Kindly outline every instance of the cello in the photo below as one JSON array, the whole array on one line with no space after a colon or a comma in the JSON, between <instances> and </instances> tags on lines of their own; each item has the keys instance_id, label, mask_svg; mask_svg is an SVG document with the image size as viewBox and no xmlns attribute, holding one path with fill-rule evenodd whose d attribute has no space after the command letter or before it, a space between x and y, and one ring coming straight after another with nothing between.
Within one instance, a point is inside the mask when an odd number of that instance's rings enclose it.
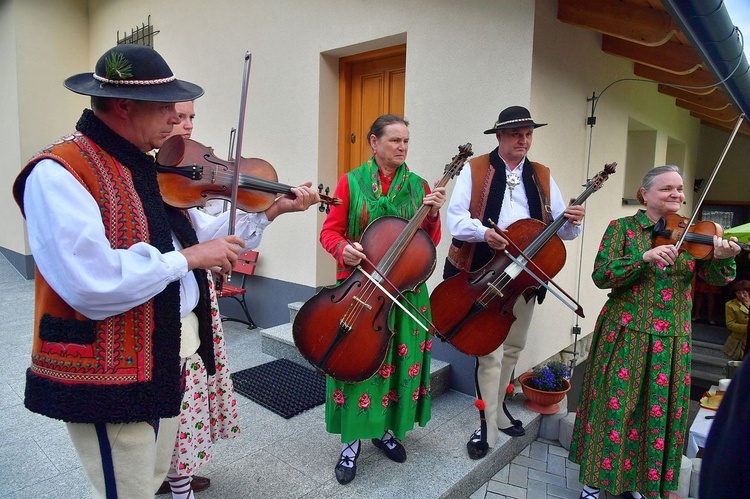
<instances>
[{"instance_id":1,"label":"cello","mask_svg":"<svg viewBox=\"0 0 750 499\"><path fill-rule=\"evenodd\" d=\"M416 290L435 271L436 249L431 239L421 226L431 207L423 204L409 221L395 216L385 216L377 219L365 228L360 240L361 245L366 249L367 258L339 285L324 288L305 303L298 312L292 326L294 343L305 359L318 369L336 380L351 383L363 381L375 374L384 362L393 333L388 326L390 312L395 301L393 295ZM445 174L436 187L442 187L459 172L468 157L472 155L471 143L459 147L459 152L445 168ZM385 286L391 287L390 293Z\"/></svg>"},{"instance_id":2,"label":"cello","mask_svg":"<svg viewBox=\"0 0 750 499\"><path fill-rule=\"evenodd\" d=\"M474 272L462 271L439 284L430 296L430 303L433 315L433 322L441 338L463 353L473 356L484 356L494 351L504 342L515 319L513 308L516 301L528 288L538 285L538 272L548 281L559 272L564 264L566 256L565 247L557 232L567 219L561 216L548 225L536 219L522 219L511 224L503 234L506 238L515 243L503 252L496 252L490 261ZM585 191L571 204L580 205L594 192L600 189L609 176L615 172L616 163L611 163L587 182Z\"/></svg>"}]
</instances>

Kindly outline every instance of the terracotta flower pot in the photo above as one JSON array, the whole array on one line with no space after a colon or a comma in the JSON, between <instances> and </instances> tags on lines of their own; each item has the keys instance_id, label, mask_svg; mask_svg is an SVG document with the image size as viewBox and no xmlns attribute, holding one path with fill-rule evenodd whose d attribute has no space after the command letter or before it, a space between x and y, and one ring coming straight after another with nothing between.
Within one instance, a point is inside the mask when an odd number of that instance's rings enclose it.
<instances>
[{"instance_id":1,"label":"terracotta flower pot","mask_svg":"<svg viewBox=\"0 0 750 499\"><path fill-rule=\"evenodd\" d=\"M559 402L562 401L566 394L571 388L570 384L568 380L564 380L566 386L565 390L553 392L543 391L526 385L526 380L532 376L533 372L526 372L519 377L519 381L523 392L526 398L524 405L531 410L543 414L556 414L559 410Z\"/></svg>"}]
</instances>

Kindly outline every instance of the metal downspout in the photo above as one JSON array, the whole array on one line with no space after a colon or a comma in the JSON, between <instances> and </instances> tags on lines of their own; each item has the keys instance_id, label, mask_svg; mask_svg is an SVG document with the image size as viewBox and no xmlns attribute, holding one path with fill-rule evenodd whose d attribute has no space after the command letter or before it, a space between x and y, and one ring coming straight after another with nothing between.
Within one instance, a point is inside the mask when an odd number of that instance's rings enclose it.
<instances>
[{"instance_id":1,"label":"metal downspout","mask_svg":"<svg viewBox=\"0 0 750 499\"><path fill-rule=\"evenodd\" d=\"M720 81L725 79L737 68L733 75L723 83L723 87L737 108L747 116L750 116L750 67L742 49L741 40L737 34L722 0L661 0L665 8L714 75ZM745 44L750 43L750 33L743 33Z\"/></svg>"}]
</instances>

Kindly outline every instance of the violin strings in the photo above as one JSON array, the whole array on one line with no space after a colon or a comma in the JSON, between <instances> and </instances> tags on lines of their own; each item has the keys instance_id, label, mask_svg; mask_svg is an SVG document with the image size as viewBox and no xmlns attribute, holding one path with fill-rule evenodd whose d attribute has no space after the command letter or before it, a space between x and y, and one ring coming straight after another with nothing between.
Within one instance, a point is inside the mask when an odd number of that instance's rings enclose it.
<instances>
[{"instance_id":1,"label":"violin strings","mask_svg":"<svg viewBox=\"0 0 750 499\"><path fill-rule=\"evenodd\" d=\"M290 194L292 187L285 184L264 179L248 174L240 173L239 178L239 186L243 188L248 188L272 194ZM217 168L217 171L212 175L218 180L226 184L231 186L234 180L234 174ZM326 202L330 197L320 194L322 201Z\"/></svg>"}]
</instances>

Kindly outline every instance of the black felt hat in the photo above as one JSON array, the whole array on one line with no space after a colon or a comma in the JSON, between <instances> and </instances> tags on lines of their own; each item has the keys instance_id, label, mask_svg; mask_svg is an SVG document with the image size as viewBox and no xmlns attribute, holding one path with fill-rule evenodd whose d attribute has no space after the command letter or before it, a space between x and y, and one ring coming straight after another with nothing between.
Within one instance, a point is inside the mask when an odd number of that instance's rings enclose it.
<instances>
[{"instance_id":1,"label":"black felt hat","mask_svg":"<svg viewBox=\"0 0 750 499\"><path fill-rule=\"evenodd\" d=\"M485 131L484 134L493 134L502 129L508 129L532 126L535 128L541 127L546 125L546 123L535 123L531 117L530 113L526 108L519 106L512 106L503 110L499 115L498 119L494 124L493 128Z\"/></svg>"},{"instance_id":2,"label":"black felt hat","mask_svg":"<svg viewBox=\"0 0 750 499\"><path fill-rule=\"evenodd\" d=\"M164 59L153 49L144 45L122 44L109 49L98 61L94 73L82 73L67 78L63 83L65 87L74 92L84 95L158 102L180 102L193 100L204 94L203 89L199 86L176 78Z\"/></svg>"}]
</instances>

